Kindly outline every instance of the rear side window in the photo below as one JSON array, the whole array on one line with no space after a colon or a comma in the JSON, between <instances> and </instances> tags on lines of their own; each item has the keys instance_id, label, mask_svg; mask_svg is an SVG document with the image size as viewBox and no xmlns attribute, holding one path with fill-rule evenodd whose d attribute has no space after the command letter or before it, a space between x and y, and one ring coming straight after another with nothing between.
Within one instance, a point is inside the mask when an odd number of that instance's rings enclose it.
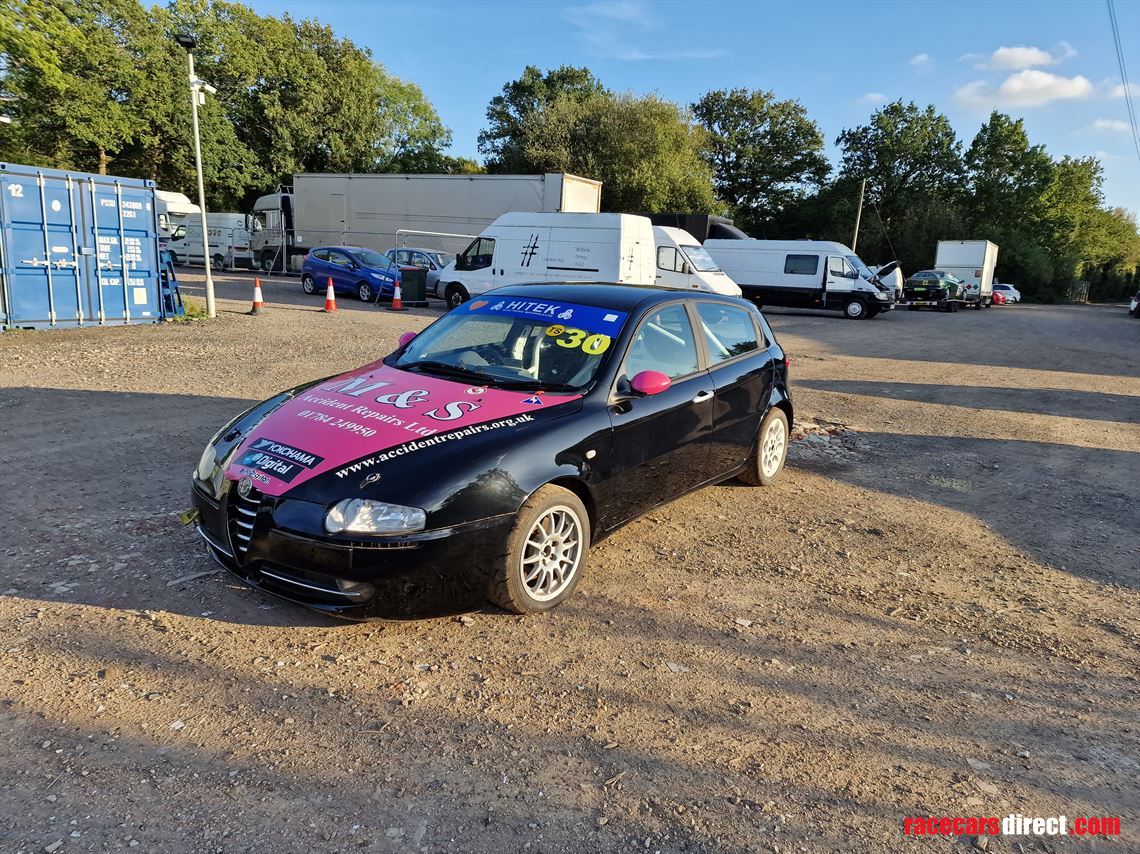
<instances>
[{"instance_id":1,"label":"rear side window","mask_svg":"<svg viewBox=\"0 0 1140 854\"><path fill-rule=\"evenodd\" d=\"M319 249L312 251L311 255L318 260L326 262L329 260L329 254L327 250Z\"/></svg>"},{"instance_id":2,"label":"rear side window","mask_svg":"<svg viewBox=\"0 0 1140 854\"><path fill-rule=\"evenodd\" d=\"M807 275L816 275L818 272L819 256L815 255L790 254L786 257L784 271L785 274Z\"/></svg>"},{"instance_id":3,"label":"rear side window","mask_svg":"<svg viewBox=\"0 0 1140 854\"><path fill-rule=\"evenodd\" d=\"M708 344L711 366L740 355L761 349L760 338L751 313L748 309L711 303L697 303L697 311Z\"/></svg>"}]
</instances>

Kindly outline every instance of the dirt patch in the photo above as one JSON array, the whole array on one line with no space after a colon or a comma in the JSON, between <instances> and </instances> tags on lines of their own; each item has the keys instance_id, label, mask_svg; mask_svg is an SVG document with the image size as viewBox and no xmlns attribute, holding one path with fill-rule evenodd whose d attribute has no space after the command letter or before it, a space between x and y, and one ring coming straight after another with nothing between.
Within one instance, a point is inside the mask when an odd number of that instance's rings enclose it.
<instances>
[{"instance_id":1,"label":"dirt patch","mask_svg":"<svg viewBox=\"0 0 1140 854\"><path fill-rule=\"evenodd\" d=\"M273 307L264 317L245 317L243 303L222 301L223 317L207 324L0 336L0 480L5 522L0 544L0 622L3 632L0 840L5 851L152 851L156 852L443 851L877 852L933 849L901 834L904 815L1121 815L1126 837L1096 843L1121 852L1139 847L1140 533L1136 524L1140 324L1100 308L1040 308L881 317L869 323L786 313L769 316L792 357L799 431L785 479L769 490L722 484L655 511L597 547L578 595L551 616L521 619L491 608L463 618L394 625L334 623L240 587L214 568L176 514L187 506L188 475L211 432L246 401L369 361L439 313ZM994 341L994 364L948 363L929 354L959 352L963 341ZM1087 841L991 839L989 851L1075 850ZM965 850L972 840L943 841L937 850Z\"/></svg>"}]
</instances>

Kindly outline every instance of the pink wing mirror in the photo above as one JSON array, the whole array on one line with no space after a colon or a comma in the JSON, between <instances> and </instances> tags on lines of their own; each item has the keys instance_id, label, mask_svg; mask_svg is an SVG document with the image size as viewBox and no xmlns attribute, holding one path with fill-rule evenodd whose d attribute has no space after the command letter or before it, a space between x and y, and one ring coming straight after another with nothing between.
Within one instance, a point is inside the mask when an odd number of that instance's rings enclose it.
<instances>
[{"instance_id":1,"label":"pink wing mirror","mask_svg":"<svg viewBox=\"0 0 1140 854\"><path fill-rule=\"evenodd\" d=\"M406 331L398 338L398 346L402 348L412 341L417 335L417 333L413 331Z\"/></svg>"},{"instance_id":2,"label":"pink wing mirror","mask_svg":"<svg viewBox=\"0 0 1140 854\"><path fill-rule=\"evenodd\" d=\"M658 371L647 370L638 373L632 379L630 384L633 391L640 395L655 395L666 391L671 385L671 379L666 375Z\"/></svg>"}]
</instances>

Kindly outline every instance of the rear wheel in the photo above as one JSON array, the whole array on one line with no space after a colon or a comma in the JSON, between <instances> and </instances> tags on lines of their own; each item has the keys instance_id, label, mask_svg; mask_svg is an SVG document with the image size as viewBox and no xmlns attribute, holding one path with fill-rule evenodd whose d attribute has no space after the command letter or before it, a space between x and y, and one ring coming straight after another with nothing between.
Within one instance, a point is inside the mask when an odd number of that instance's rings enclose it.
<instances>
[{"instance_id":1,"label":"rear wheel","mask_svg":"<svg viewBox=\"0 0 1140 854\"><path fill-rule=\"evenodd\" d=\"M844 314L849 319L863 319L867 317L868 311L865 303L860 299L851 299L846 304L844 308Z\"/></svg>"},{"instance_id":2,"label":"rear wheel","mask_svg":"<svg viewBox=\"0 0 1140 854\"><path fill-rule=\"evenodd\" d=\"M315 294L317 289L316 284L311 274L306 273L302 275L301 280L302 288L306 294L311 295Z\"/></svg>"},{"instance_id":3,"label":"rear wheel","mask_svg":"<svg viewBox=\"0 0 1140 854\"><path fill-rule=\"evenodd\" d=\"M452 283L447 286L445 293L445 299L449 309L454 309L469 299L469 295L465 287L459 283Z\"/></svg>"},{"instance_id":4,"label":"rear wheel","mask_svg":"<svg viewBox=\"0 0 1140 854\"><path fill-rule=\"evenodd\" d=\"M260 265L263 272L272 273L276 265L276 253L267 250L263 252L260 257Z\"/></svg>"},{"instance_id":5,"label":"rear wheel","mask_svg":"<svg viewBox=\"0 0 1140 854\"><path fill-rule=\"evenodd\" d=\"M580 499L573 493L561 487L548 485L538 490L520 509L514 526L507 540L505 554L499 558L488 593L490 599L505 609L522 614L540 613L552 609L571 595L583 574L590 543L589 516Z\"/></svg>"},{"instance_id":6,"label":"rear wheel","mask_svg":"<svg viewBox=\"0 0 1140 854\"><path fill-rule=\"evenodd\" d=\"M211 260L212 262L212 268L218 270L222 270L226 269L225 264L225 257L219 253L213 255Z\"/></svg>"},{"instance_id":7,"label":"rear wheel","mask_svg":"<svg viewBox=\"0 0 1140 854\"><path fill-rule=\"evenodd\" d=\"M373 293L371 285L368 282L362 281L357 284L356 292L359 299L364 302L367 302L371 300Z\"/></svg>"},{"instance_id":8,"label":"rear wheel","mask_svg":"<svg viewBox=\"0 0 1140 854\"><path fill-rule=\"evenodd\" d=\"M775 483L784 466L788 448L788 422L786 414L779 407L773 407L763 419L758 434L756 449L748 461L745 469L736 476L743 483L754 486L768 486Z\"/></svg>"}]
</instances>

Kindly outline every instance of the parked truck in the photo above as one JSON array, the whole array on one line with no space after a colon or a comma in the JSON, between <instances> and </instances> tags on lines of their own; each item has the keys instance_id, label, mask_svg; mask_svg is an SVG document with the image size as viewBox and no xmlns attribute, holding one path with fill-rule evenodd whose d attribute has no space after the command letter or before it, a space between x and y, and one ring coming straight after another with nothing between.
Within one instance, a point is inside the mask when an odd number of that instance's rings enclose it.
<instances>
[{"instance_id":1,"label":"parked truck","mask_svg":"<svg viewBox=\"0 0 1140 854\"><path fill-rule=\"evenodd\" d=\"M999 246L987 240L949 240L938 242L934 269L952 274L964 284L965 304L976 309L987 308L992 304L993 282Z\"/></svg>"},{"instance_id":2,"label":"parked truck","mask_svg":"<svg viewBox=\"0 0 1140 854\"><path fill-rule=\"evenodd\" d=\"M255 219L251 246L255 261L264 271L299 269L304 255L313 247L325 245L355 245L385 252L397 245L397 231L414 233L415 246L434 246L452 253L461 250L500 215L509 212L573 212L596 213L600 210L601 183L569 174L552 173L537 175L336 174L295 174L292 186L256 199L253 211Z\"/></svg>"}]
</instances>

